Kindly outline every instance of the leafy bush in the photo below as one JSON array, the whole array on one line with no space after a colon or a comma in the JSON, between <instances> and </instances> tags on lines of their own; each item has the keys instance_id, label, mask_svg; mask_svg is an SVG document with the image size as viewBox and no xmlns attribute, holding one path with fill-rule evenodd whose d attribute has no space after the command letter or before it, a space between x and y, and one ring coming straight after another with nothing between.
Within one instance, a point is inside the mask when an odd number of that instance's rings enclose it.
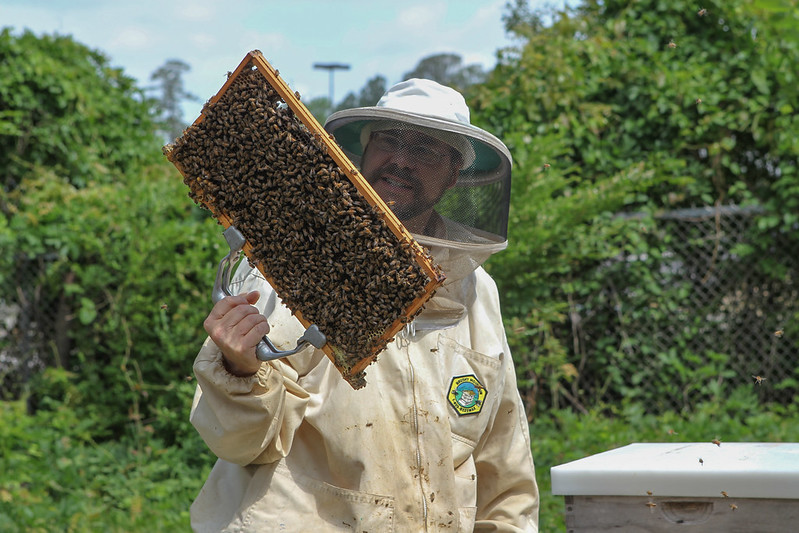
<instances>
[{"instance_id":1,"label":"leafy bush","mask_svg":"<svg viewBox=\"0 0 799 533\"><path fill-rule=\"evenodd\" d=\"M692 350L691 340L705 333L699 319L708 309L686 317L677 312L687 291L694 289L685 270L663 284L656 275L671 241L681 237L659 231L653 216L665 210L711 205L759 205L766 211L746 241L755 272L772 276L790 294L795 284L787 242L799 248L799 203L797 95L796 70L783 67L799 62L795 9L770 2L706 2L703 15L691 1L587 1L551 15L552 25L540 24L545 16L531 11L523 0L517 0L505 20L519 38L519 46L500 52L499 63L486 82L468 90L474 121L506 141L515 159L508 250L492 258L487 267L500 287L512 346L529 409L567 405L585 409L603 390L609 399L636 395L654 408L652 398L678 396L691 387L703 387L727 354ZM662 379L653 381L642 361L661 360ZM671 352L656 345L655 335L674 335ZM633 329L646 314L653 329ZM644 218L620 218L618 213L644 213ZM634 390L620 376L637 376ZM702 380L692 379L700 369Z\"/></svg>"},{"instance_id":2,"label":"leafy bush","mask_svg":"<svg viewBox=\"0 0 799 533\"><path fill-rule=\"evenodd\" d=\"M186 420L171 413L174 405L189 405L193 387L190 367L204 337L201 323L210 306L210 294L217 261L226 253L216 222L193 205L177 172L164 163L113 183L79 189L49 174L28 178L14 194L18 208L8 227L19 239L9 244L29 257L50 256L40 289L54 301L66 302L71 313L67 325L73 348L58 361L61 367L74 373L79 390L92 401L90 416L99 422L95 435L103 428L116 435L133 416L146 420L170 443L192 431ZM47 388L38 385L32 392L34 405Z\"/></svg>"},{"instance_id":3,"label":"leafy bush","mask_svg":"<svg viewBox=\"0 0 799 533\"><path fill-rule=\"evenodd\" d=\"M29 31L15 36L10 28L0 29L0 168L4 169L0 182L4 191L12 190L22 183L32 167L43 166L66 178L72 184L81 187L93 182L113 182L119 174L133 170L144 161L153 161L153 152L141 149L156 142L154 120L150 113L151 104L135 84L135 80L123 74L122 69L111 67L104 53L90 49L67 36L50 35L38 36Z\"/></svg>"},{"instance_id":4,"label":"leafy bush","mask_svg":"<svg viewBox=\"0 0 799 533\"><path fill-rule=\"evenodd\" d=\"M214 458L195 433L168 447L148 425L131 423L125 434L116 441L99 442L92 438L95 420L85 418L77 406L86 400L62 371L48 372L52 390L61 389L43 401L43 407L34 416L26 416L24 402L0 402L0 529L11 533L32 531L115 532L188 531L188 509L208 474ZM583 414L567 409L552 410L535 417L530 429L541 498L540 531L565 531L563 496L551 494L550 467L636 442L709 442L716 439L727 442L795 442L799 440L799 410L797 406L759 405L752 385L736 389L730 396L683 413L647 414L641 405L631 404L594 408Z\"/></svg>"},{"instance_id":5,"label":"leafy bush","mask_svg":"<svg viewBox=\"0 0 799 533\"><path fill-rule=\"evenodd\" d=\"M175 414L174 405L189 406L193 388L190 366L204 336L201 323L211 304L210 295L216 264L226 252L216 223L190 201L180 175L162 156L150 104L131 78L109 65L104 55L63 36L35 36L28 31L17 37L7 28L0 35L0 163L5 169L0 199L0 286L7 290L0 299L15 302L20 291L37 299L26 304L57 315L52 351L35 354L44 365L65 369L86 402L78 406L83 416L95 420L92 437L119 437L134 418L150 424L167 445L194 433L184 414ZM31 386L30 405L34 410L49 393L50 382L41 379ZM21 394L25 376L0 376L15 395ZM13 287L24 279L25 287Z\"/></svg>"},{"instance_id":6,"label":"leafy bush","mask_svg":"<svg viewBox=\"0 0 799 533\"><path fill-rule=\"evenodd\" d=\"M184 531L189 529L188 506L199 490L208 472L212 457L196 434L183 442L166 446L150 426L139 426L138 431L116 441L98 442L93 438L95 419L85 417L85 411L72 406L69 402L51 401L33 416L26 416L24 402L0 402L0 470L3 474L0 484L0 530L11 533L57 531L86 532L98 531L119 532ZM73 385L70 393L79 395L80 391ZM63 375L54 379L63 381Z\"/></svg>"}]
</instances>

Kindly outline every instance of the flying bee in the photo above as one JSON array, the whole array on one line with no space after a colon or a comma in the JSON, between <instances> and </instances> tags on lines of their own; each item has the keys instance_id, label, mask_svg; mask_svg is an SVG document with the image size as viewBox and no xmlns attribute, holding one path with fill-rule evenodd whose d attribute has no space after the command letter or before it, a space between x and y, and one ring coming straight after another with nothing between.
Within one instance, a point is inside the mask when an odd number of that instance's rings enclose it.
<instances>
[{"instance_id":1,"label":"flying bee","mask_svg":"<svg viewBox=\"0 0 799 533\"><path fill-rule=\"evenodd\" d=\"M711 442L719 447L721 446L721 441L717 438L711 441Z\"/></svg>"},{"instance_id":2,"label":"flying bee","mask_svg":"<svg viewBox=\"0 0 799 533\"><path fill-rule=\"evenodd\" d=\"M648 490L646 491L647 495L651 497L653 494L654 493L650 490Z\"/></svg>"},{"instance_id":3,"label":"flying bee","mask_svg":"<svg viewBox=\"0 0 799 533\"><path fill-rule=\"evenodd\" d=\"M754 381L757 385L761 385L763 381L765 381L767 378L755 375L752 375Z\"/></svg>"},{"instance_id":4,"label":"flying bee","mask_svg":"<svg viewBox=\"0 0 799 533\"><path fill-rule=\"evenodd\" d=\"M727 492L725 491L721 491L721 495L725 498L728 498L729 497Z\"/></svg>"},{"instance_id":5,"label":"flying bee","mask_svg":"<svg viewBox=\"0 0 799 533\"><path fill-rule=\"evenodd\" d=\"M668 434L671 435L678 435L678 433L672 428L671 427L668 431Z\"/></svg>"},{"instance_id":6,"label":"flying bee","mask_svg":"<svg viewBox=\"0 0 799 533\"><path fill-rule=\"evenodd\" d=\"M737 505L735 504L730 504L730 507L732 511L734 511L738 509Z\"/></svg>"},{"instance_id":7,"label":"flying bee","mask_svg":"<svg viewBox=\"0 0 799 533\"><path fill-rule=\"evenodd\" d=\"M668 43L668 47L673 49L677 47L677 44L672 40Z\"/></svg>"},{"instance_id":8,"label":"flying bee","mask_svg":"<svg viewBox=\"0 0 799 533\"><path fill-rule=\"evenodd\" d=\"M777 338L782 338L784 334L784 332L781 328L780 330L775 331L774 334Z\"/></svg>"},{"instance_id":9,"label":"flying bee","mask_svg":"<svg viewBox=\"0 0 799 533\"><path fill-rule=\"evenodd\" d=\"M701 98L697 98L695 101L696 104L698 105L702 103L702 102Z\"/></svg>"},{"instance_id":10,"label":"flying bee","mask_svg":"<svg viewBox=\"0 0 799 533\"><path fill-rule=\"evenodd\" d=\"M707 14L707 10L705 8L701 8L697 13L700 17L704 16Z\"/></svg>"}]
</instances>

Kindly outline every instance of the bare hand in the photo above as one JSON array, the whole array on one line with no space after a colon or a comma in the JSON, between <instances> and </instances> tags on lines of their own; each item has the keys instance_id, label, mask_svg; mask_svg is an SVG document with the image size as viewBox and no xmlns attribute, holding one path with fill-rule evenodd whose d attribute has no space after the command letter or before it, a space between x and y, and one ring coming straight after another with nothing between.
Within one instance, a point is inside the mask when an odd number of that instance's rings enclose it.
<instances>
[{"instance_id":1,"label":"bare hand","mask_svg":"<svg viewBox=\"0 0 799 533\"><path fill-rule=\"evenodd\" d=\"M225 359L229 372L239 376L253 375L260 367L261 363L256 357L255 348L264 335L268 333L270 329L266 319L253 304L257 302L260 296L257 290L244 295L227 296L216 303L204 322L204 328L213 341L220 349Z\"/></svg>"}]
</instances>

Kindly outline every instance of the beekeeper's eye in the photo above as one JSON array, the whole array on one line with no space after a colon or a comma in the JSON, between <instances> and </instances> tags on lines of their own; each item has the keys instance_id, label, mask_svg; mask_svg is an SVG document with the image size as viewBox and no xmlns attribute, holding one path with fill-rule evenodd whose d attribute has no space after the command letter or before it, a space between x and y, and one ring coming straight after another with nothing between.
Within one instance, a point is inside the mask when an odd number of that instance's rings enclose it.
<instances>
[{"instance_id":1,"label":"beekeeper's eye","mask_svg":"<svg viewBox=\"0 0 799 533\"><path fill-rule=\"evenodd\" d=\"M439 163L443 160L447 153L446 151L441 151L425 143L407 143L399 136L395 134L384 132L373 132L371 136L370 143L376 148L381 151L389 153L395 153L404 149L409 156L421 163L428 165L434 165Z\"/></svg>"}]
</instances>

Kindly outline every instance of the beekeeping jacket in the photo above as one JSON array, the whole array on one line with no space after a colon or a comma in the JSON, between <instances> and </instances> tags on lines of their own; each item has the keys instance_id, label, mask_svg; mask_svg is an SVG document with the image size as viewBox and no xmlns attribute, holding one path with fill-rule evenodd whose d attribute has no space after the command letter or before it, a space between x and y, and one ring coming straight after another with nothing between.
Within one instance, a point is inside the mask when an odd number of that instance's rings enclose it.
<instances>
[{"instance_id":1,"label":"beekeeping jacket","mask_svg":"<svg viewBox=\"0 0 799 533\"><path fill-rule=\"evenodd\" d=\"M396 338L367 370L367 386L355 391L320 350L308 349L287 358L263 364L253 377L236 377L226 372L219 349L208 339L194 362L198 384L190 419L210 448L219 458L190 511L195 531L348 531L371 532L462 531L537 531L538 496L527 422L516 385L515 373L502 325L496 286L481 267L466 277L441 288L412 325ZM272 329L269 336L279 349L291 349L304 329L255 270L248 271L237 290L242 293L257 289L263 293L257 305L265 314Z\"/></svg>"},{"instance_id":2,"label":"beekeeping jacket","mask_svg":"<svg viewBox=\"0 0 799 533\"><path fill-rule=\"evenodd\" d=\"M366 370L366 387L354 391L322 351L308 348L292 356L262 364L255 376L235 377L226 371L220 350L208 339L196 359L194 368L198 384L191 415L192 423L219 459L191 509L193 527L198 531L354 531L375 533L441 531L537 531L538 498L528 426L516 384L515 371L504 332L496 286L480 265L487 257L506 246L511 160L507 148L494 136L470 124L468 108L459 93L428 80L411 80L393 86L375 107L341 111L331 116L325 126L354 160L359 158L369 131L404 123L451 144L463 156L463 167L452 195L435 207L443 222L443 234L413 236L429 250L448 278L421 312ZM262 294L257 304L271 326L270 339L278 349L292 349L304 330L257 270L240 268L231 289L240 295L256 289Z\"/></svg>"}]
</instances>

